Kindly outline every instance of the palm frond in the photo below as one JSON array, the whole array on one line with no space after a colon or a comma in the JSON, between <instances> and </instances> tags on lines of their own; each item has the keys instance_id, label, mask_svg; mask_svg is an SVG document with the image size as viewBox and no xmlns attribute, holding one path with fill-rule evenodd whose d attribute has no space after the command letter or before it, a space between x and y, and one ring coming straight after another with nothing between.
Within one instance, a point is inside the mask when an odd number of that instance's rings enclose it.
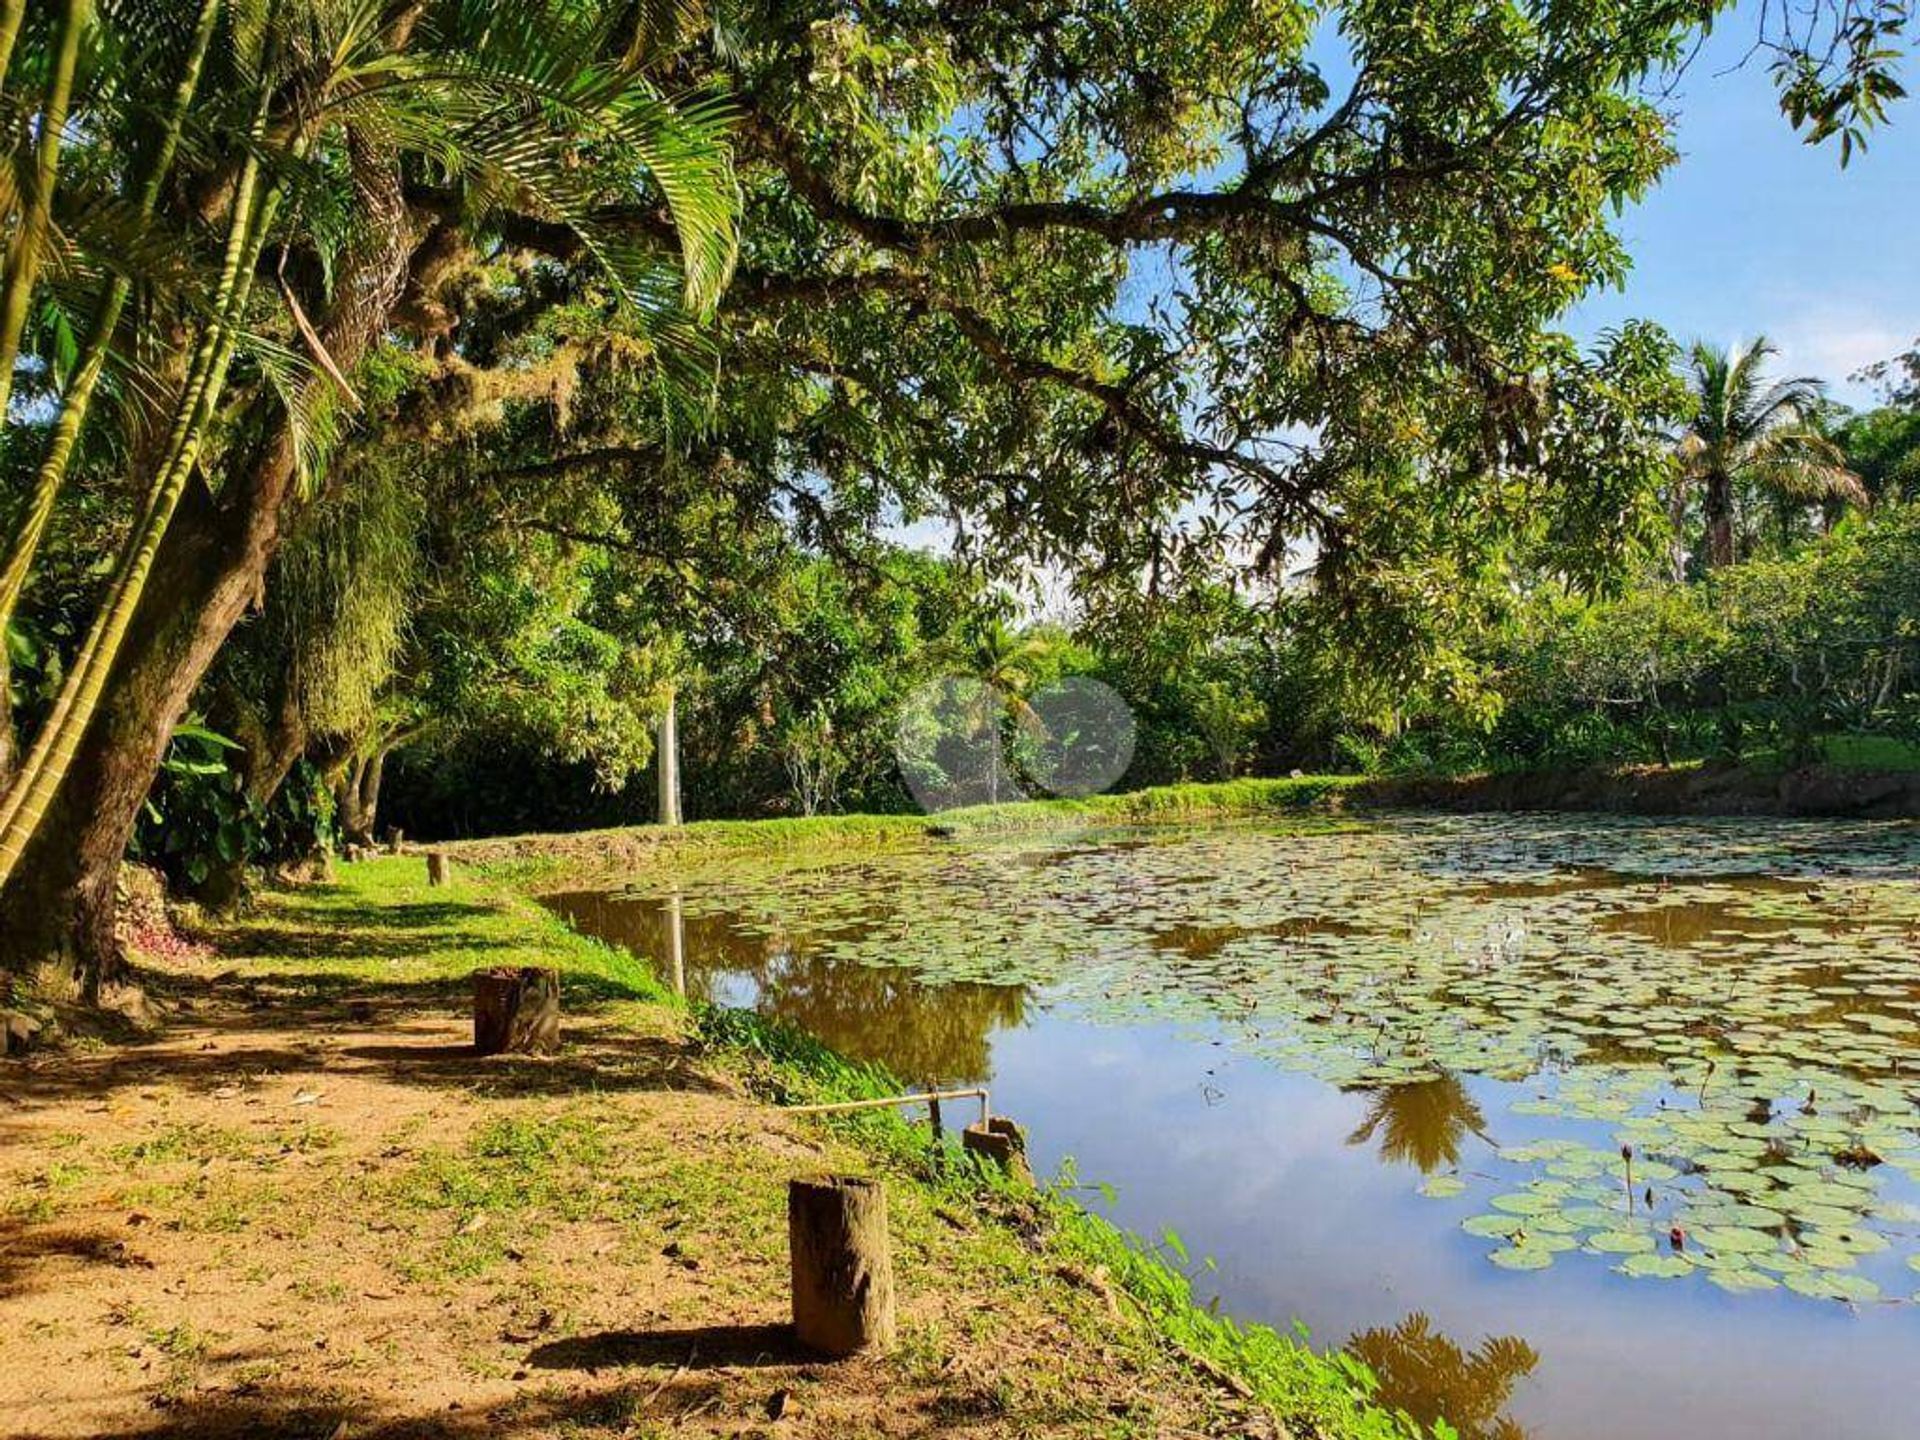
<instances>
[{"instance_id":1,"label":"palm frond","mask_svg":"<svg viewBox=\"0 0 1920 1440\"><path fill-rule=\"evenodd\" d=\"M1845 453L1832 441L1808 426L1778 427L1767 434L1752 451L1751 467L1755 478L1782 497L1805 502L1836 500L1863 505L1870 499L1858 476L1847 467Z\"/></svg>"}]
</instances>

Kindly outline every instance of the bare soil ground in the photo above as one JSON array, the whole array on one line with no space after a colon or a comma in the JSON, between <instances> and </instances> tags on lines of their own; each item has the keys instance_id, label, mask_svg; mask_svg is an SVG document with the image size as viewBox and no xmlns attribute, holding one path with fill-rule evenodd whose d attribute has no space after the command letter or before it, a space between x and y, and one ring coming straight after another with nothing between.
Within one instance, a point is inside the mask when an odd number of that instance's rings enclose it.
<instances>
[{"instance_id":1,"label":"bare soil ground","mask_svg":"<svg viewBox=\"0 0 1920 1440\"><path fill-rule=\"evenodd\" d=\"M754 1101L688 1046L679 1016L660 1007L607 1003L570 1016L564 1053L549 1059L472 1056L461 987L451 982L226 971L232 956L177 963L166 980L173 1018L157 1039L73 1047L0 1064L0 1435L12 1437L791 1436L1185 1435L1265 1432L1233 1396L1151 1336L1097 1277L1060 1273L1014 1234L907 1184L892 1193L902 1343L886 1357L823 1364L793 1350L786 1328L785 1180L802 1171L867 1168L839 1139ZM309 963L341 939L313 925L272 933Z\"/></svg>"}]
</instances>

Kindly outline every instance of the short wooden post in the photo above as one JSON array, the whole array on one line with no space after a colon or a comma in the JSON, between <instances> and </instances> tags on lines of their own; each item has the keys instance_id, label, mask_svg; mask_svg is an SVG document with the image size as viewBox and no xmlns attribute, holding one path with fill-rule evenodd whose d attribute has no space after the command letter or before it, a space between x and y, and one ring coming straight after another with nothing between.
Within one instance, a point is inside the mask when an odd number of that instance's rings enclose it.
<instances>
[{"instance_id":1,"label":"short wooden post","mask_svg":"<svg viewBox=\"0 0 1920 1440\"><path fill-rule=\"evenodd\" d=\"M40 1021L22 1012L0 1011L0 1054L22 1054L31 1048L42 1026Z\"/></svg>"},{"instance_id":2,"label":"short wooden post","mask_svg":"<svg viewBox=\"0 0 1920 1440\"><path fill-rule=\"evenodd\" d=\"M428 886L435 887L448 885L451 877L451 861L449 855L442 851L432 851L427 856Z\"/></svg>"},{"instance_id":3,"label":"short wooden post","mask_svg":"<svg viewBox=\"0 0 1920 1440\"><path fill-rule=\"evenodd\" d=\"M389 845L389 855L399 855L403 853L404 841L404 832L397 828L390 832Z\"/></svg>"},{"instance_id":4,"label":"short wooden post","mask_svg":"<svg viewBox=\"0 0 1920 1440\"><path fill-rule=\"evenodd\" d=\"M474 972L474 1049L481 1055L504 1053L550 1053L558 1048L560 1008L559 976L557 969L546 967L498 967Z\"/></svg>"},{"instance_id":5,"label":"short wooden post","mask_svg":"<svg viewBox=\"0 0 1920 1440\"><path fill-rule=\"evenodd\" d=\"M868 1348L890 1346L895 1335L895 1306L885 1188L877 1178L822 1176L789 1181L789 1219L793 1321L796 1339L804 1346L830 1356L847 1356Z\"/></svg>"},{"instance_id":6,"label":"short wooden post","mask_svg":"<svg viewBox=\"0 0 1920 1440\"><path fill-rule=\"evenodd\" d=\"M1034 1184L1034 1176L1027 1155L1027 1141L1024 1129L1007 1116L989 1116L984 1121L967 1127L962 1134L962 1145L964 1150L994 1165L1018 1184Z\"/></svg>"}]
</instances>

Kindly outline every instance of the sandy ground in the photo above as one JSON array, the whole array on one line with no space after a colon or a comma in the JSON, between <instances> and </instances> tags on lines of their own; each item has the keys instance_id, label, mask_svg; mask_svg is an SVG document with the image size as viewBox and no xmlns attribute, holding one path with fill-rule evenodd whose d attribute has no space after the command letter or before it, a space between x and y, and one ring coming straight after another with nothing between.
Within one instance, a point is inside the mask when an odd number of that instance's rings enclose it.
<instances>
[{"instance_id":1,"label":"sandy ground","mask_svg":"<svg viewBox=\"0 0 1920 1440\"><path fill-rule=\"evenodd\" d=\"M1094 1277L1059 1275L1008 1232L907 1186L895 1186L893 1224L901 1297L901 1344L883 1357L825 1364L794 1351L786 1331L785 1180L797 1172L865 1166L836 1140L751 1100L694 1056L677 1033L635 1031L633 1017L570 1019L565 1052L550 1059L472 1057L458 994L422 985L356 993L296 981L251 984L231 975L180 983L161 1039L45 1053L0 1068L0 1436L472 1436L1196 1434L1269 1433L1220 1388L1159 1346Z\"/></svg>"}]
</instances>

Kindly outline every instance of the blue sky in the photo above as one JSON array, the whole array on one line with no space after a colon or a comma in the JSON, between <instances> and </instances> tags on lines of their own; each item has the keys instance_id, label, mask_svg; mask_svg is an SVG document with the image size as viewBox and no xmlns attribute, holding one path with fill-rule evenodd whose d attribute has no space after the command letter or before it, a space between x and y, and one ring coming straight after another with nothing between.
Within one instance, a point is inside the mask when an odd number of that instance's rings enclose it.
<instances>
[{"instance_id":1,"label":"blue sky","mask_svg":"<svg viewBox=\"0 0 1920 1440\"><path fill-rule=\"evenodd\" d=\"M1920 326L1920 98L1894 105L1891 124L1874 131L1868 152L1841 170L1836 146L1807 147L1781 116L1763 56L1733 70L1756 33L1748 6L1726 18L1671 97L1682 158L1650 196L1626 215L1621 226L1635 266L1624 291L1592 295L1568 315L1568 328L1583 337L1632 316L1657 320L1683 342L1698 337L1723 344L1765 332L1782 347L1784 368L1829 379L1834 397L1854 405L1872 403L1871 389L1846 383L1848 373L1912 346ZM1902 79L1920 95L1920 64L1910 61Z\"/></svg>"}]
</instances>

